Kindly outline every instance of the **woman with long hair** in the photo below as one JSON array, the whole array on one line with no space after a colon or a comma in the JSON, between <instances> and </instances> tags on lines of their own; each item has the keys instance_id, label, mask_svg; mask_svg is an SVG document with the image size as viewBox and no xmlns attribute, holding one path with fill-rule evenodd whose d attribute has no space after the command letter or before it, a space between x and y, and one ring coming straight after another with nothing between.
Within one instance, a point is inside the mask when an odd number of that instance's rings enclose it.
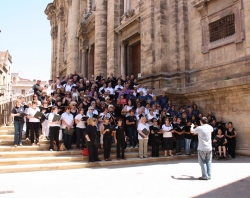
<instances>
[{"instance_id":1,"label":"woman with long hair","mask_svg":"<svg viewBox=\"0 0 250 198\"><path fill-rule=\"evenodd\" d=\"M92 117L87 120L87 124L88 124L85 131L85 137L87 141L88 153L89 158L89 162L101 161L98 157L98 146L96 144L96 138L98 138L98 134L97 129L95 125L95 119Z\"/></svg>"},{"instance_id":2,"label":"woman with long hair","mask_svg":"<svg viewBox=\"0 0 250 198\"><path fill-rule=\"evenodd\" d=\"M235 154L236 140L237 133L235 127L234 129L233 124L232 122L228 122L228 128L227 128L225 136L227 137L228 145L228 153L232 156L230 157L235 158Z\"/></svg>"},{"instance_id":3,"label":"woman with long hair","mask_svg":"<svg viewBox=\"0 0 250 198\"><path fill-rule=\"evenodd\" d=\"M104 123L101 129L101 133L103 134L103 139L104 153L104 157L105 161L111 161L110 156L112 141L112 133L113 133L109 120L110 118L109 117L105 117L104 119Z\"/></svg>"}]
</instances>

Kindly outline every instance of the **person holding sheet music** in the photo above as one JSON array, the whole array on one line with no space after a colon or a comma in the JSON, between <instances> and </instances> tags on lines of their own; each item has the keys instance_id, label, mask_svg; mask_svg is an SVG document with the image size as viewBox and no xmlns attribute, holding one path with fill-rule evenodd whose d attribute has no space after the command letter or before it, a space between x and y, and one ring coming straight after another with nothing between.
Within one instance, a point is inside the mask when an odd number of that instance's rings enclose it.
<instances>
[{"instance_id":1,"label":"person holding sheet music","mask_svg":"<svg viewBox=\"0 0 250 198\"><path fill-rule=\"evenodd\" d=\"M14 118L14 127L15 131L14 136L14 146L16 147L18 145L22 146L22 131L24 122L24 118L23 113L24 115L24 110L22 106L21 105L21 100L17 98L15 107L12 109L11 114Z\"/></svg>"},{"instance_id":2,"label":"person holding sheet music","mask_svg":"<svg viewBox=\"0 0 250 198\"><path fill-rule=\"evenodd\" d=\"M30 138L32 146L38 145L39 146L40 146L39 139L39 135L40 119L42 118L42 114L37 106L37 102L36 101L32 101L32 106L28 108L27 113L28 114L27 117L29 119L30 131ZM35 141L34 138L34 134L35 136Z\"/></svg>"},{"instance_id":3,"label":"person holding sheet music","mask_svg":"<svg viewBox=\"0 0 250 198\"><path fill-rule=\"evenodd\" d=\"M148 140L149 130L149 126L146 122L146 117L141 117L141 122L139 123L137 128L138 132L139 148L139 157L142 158L147 158L147 150Z\"/></svg>"},{"instance_id":4,"label":"person holding sheet music","mask_svg":"<svg viewBox=\"0 0 250 198\"><path fill-rule=\"evenodd\" d=\"M50 148L49 146L50 151L53 151L54 147L53 146L55 140L57 146L57 150L59 150L59 136L60 124L61 120L60 122L60 116L57 114L58 110L57 106L53 106L52 108L52 112L48 114L49 133L50 141Z\"/></svg>"},{"instance_id":5,"label":"person holding sheet music","mask_svg":"<svg viewBox=\"0 0 250 198\"><path fill-rule=\"evenodd\" d=\"M82 142L81 149L85 148L85 137L84 133L85 127L86 129L85 122L86 122L88 117L87 118L84 114L84 110L85 109L81 108L78 115L77 114L75 118L76 130L77 139L76 148L79 149L80 149L80 140L82 140Z\"/></svg>"}]
</instances>

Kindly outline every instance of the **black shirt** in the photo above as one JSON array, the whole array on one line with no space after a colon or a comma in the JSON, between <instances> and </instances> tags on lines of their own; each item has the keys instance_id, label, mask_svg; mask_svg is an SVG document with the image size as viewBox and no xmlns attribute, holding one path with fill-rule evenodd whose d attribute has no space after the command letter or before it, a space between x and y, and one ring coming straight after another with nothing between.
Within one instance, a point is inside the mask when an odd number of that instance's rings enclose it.
<instances>
[{"instance_id":1,"label":"black shirt","mask_svg":"<svg viewBox=\"0 0 250 198\"><path fill-rule=\"evenodd\" d=\"M96 136L97 138L97 132L98 134L96 126L88 125L86 128L85 132L84 133L84 134L89 136L91 144L92 143L96 142L95 141Z\"/></svg>"},{"instance_id":2,"label":"black shirt","mask_svg":"<svg viewBox=\"0 0 250 198\"><path fill-rule=\"evenodd\" d=\"M178 124L176 125L175 125L177 133L178 132L183 132L185 130L185 126L182 124ZM184 134L178 135L180 134L175 134L175 138L179 140L183 140L184 138Z\"/></svg>"},{"instance_id":3,"label":"black shirt","mask_svg":"<svg viewBox=\"0 0 250 198\"><path fill-rule=\"evenodd\" d=\"M23 107L14 107L11 112L11 113L15 114L20 113L24 113L24 111ZM21 116L14 116L14 120L17 121L19 121L24 118Z\"/></svg>"},{"instance_id":4,"label":"black shirt","mask_svg":"<svg viewBox=\"0 0 250 198\"><path fill-rule=\"evenodd\" d=\"M190 132L191 126L185 126L185 132L189 132L189 134L185 134L185 138L188 139L192 139L192 134Z\"/></svg>"},{"instance_id":5,"label":"black shirt","mask_svg":"<svg viewBox=\"0 0 250 198\"><path fill-rule=\"evenodd\" d=\"M128 120L128 122L135 122L136 123L137 120L135 116L130 116L130 115L126 117L126 120ZM131 125L126 125L126 127L131 128L136 128L136 124L130 124Z\"/></svg>"}]
</instances>

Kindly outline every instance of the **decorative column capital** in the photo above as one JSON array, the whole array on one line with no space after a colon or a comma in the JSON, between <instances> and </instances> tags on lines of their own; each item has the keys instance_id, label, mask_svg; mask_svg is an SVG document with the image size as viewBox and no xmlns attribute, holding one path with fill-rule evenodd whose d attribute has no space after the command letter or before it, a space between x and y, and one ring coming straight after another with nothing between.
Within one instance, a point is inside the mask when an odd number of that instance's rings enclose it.
<instances>
[{"instance_id":1,"label":"decorative column capital","mask_svg":"<svg viewBox=\"0 0 250 198\"><path fill-rule=\"evenodd\" d=\"M69 6L73 5L72 4L72 0L67 0L68 7Z\"/></svg>"},{"instance_id":2,"label":"decorative column capital","mask_svg":"<svg viewBox=\"0 0 250 198\"><path fill-rule=\"evenodd\" d=\"M124 47L128 45L128 41L121 41L120 44L123 48Z\"/></svg>"},{"instance_id":3,"label":"decorative column capital","mask_svg":"<svg viewBox=\"0 0 250 198\"><path fill-rule=\"evenodd\" d=\"M64 20L64 8L62 7L60 7L57 13L57 18L62 21Z\"/></svg>"},{"instance_id":4,"label":"decorative column capital","mask_svg":"<svg viewBox=\"0 0 250 198\"><path fill-rule=\"evenodd\" d=\"M57 38L58 32L58 28L59 27L55 26L51 28L51 35L52 39L53 39Z\"/></svg>"}]
</instances>

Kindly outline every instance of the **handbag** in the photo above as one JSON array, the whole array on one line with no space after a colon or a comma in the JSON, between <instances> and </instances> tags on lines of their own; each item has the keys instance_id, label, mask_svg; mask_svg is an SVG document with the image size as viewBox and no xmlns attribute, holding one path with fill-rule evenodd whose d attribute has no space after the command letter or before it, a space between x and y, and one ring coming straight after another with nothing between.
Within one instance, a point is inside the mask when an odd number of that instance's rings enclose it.
<instances>
[{"instance_id":1,"label":"handbag","mask_svg":"<svg viewBox=\"0 0 250 198\"><path fill-rule=\"evenodd\" d=\"M72 129L68 130L67 126L64 131L65 134L69 135L73 135L74 129L70 128Z\"/></svg>"},{"instance_id":2,"label":"handbag","mask_svg":"<svg viewBox=\"0 0 250 198\"><path fill-rule=\"evenodd\" d=\"M88 148L84 148L82 151L82 155L84 156L88 156Z\"/></svg>"}]
</instances>

